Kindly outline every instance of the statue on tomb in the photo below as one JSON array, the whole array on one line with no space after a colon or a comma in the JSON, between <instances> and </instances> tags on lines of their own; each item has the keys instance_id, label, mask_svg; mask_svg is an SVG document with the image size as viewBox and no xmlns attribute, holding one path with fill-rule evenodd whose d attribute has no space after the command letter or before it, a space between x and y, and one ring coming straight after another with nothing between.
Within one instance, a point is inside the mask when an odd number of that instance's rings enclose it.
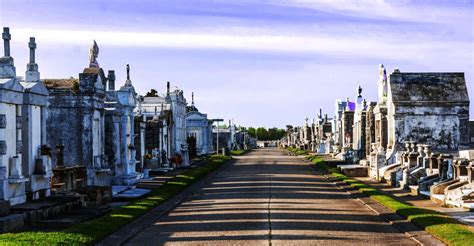
<instances>
[{"instance_id":1,"label":"statue on tomb","mask_svg":"<svg viewBox=\"0 0 474 246\"><path fill-rule=\"evenodd\" d=\"M388 88L387 78L386 69L385 69L383 64L381 64L379 68L379 75L378 88L378 92L379 102L381 103L385 103L387 98Z\"/></svg>"},{"instance_id":2,"label":"statue on tomb","mask_svg":"<svg viewBox=\"0 0 474 246\"><path fill-rule=\"evenodd\" d=\"M94 68L99 68L99 65L97 59L99 52L99 48L95 40L94 40L89 47L89 63L90 61L89 67Z\"/></svg>"}]
</instances>

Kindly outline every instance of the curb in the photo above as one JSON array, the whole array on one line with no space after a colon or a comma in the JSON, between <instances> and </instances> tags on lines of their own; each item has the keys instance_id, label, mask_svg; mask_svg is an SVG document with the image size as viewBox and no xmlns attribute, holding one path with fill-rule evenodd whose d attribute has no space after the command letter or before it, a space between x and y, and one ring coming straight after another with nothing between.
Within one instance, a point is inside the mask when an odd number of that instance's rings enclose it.
<instances>
[{"instance_id":1,"label":"curb","mask_svg":"<svg viewBox=\"0 0 474 246\"><path fill-rule=\"evenodd\" d=\"M235 159L231 159L222 165L217 169L211 172L201 179L192 184L185 189L144 214L123 227L116 231L94 245L105 246L109 246L122 245L137 234L169 212L180 204L184 200L205 185L216 176L235 162Z\"/></svg>"}]
</instances>

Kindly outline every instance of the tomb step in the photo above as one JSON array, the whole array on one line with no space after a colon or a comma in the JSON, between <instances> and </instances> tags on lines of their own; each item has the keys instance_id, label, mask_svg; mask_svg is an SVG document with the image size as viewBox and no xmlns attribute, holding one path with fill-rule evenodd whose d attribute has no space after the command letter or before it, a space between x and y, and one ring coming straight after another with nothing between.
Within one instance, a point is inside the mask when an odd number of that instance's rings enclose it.
<instances>
[{"instance_id":1,"label":"tomb step","mask_svg":"<svg viewBox=\"0 0 474 246\"><path fill-rule=\"evenodd\" d=\"M151 184L149 183L141 184L140 183L136 185L136 188L147 189L155 189L160 187L164 184L162 183L157 183Z\"/></svg>"},{"instance_id":2,"label":"tomb step","mask_svg":"<svg viewBox=\"0 0 474 246\"><path fill-rule=\"evenodd\" d=\"M147 195L150 191L150 189L134 188L136 189L131 189L115 195L114 198L119 199L130 199L141 198Z\"/></svg>"}]
</instances>

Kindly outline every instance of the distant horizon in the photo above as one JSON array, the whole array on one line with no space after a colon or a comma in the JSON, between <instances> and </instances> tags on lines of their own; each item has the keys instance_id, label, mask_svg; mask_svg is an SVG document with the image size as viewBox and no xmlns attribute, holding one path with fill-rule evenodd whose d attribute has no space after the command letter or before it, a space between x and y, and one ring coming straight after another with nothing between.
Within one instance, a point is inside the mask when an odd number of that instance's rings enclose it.
<instances>
[{"instance_id":1,"label":"distant horizon","mask_svg":"<svg viewBox=\"0 0 474 246\"><path fill-rule=\"evenodd\" d=\"M316 1L282 0L228 2L223 0L183 1L157 1L147 0L136 3L118 0L103 2L88 0L70 2L50 0L32 2L27 0L12 1L0 0L0 27L9 27L12 38L11 54L14 59L18 76L23 76L28 59L28 43L30 35L36 37L36 58L42 78L63 78L76 77L88 64L88 50L90 42L95 39L100 49L98 61L103 70L115 70L117 86L125 82L125 65L130 64L132 81L138 93L143 95L152 88L161 93L166 90L166 81L183 90L189 105L194 91L196 107L210 118L234 119L235 124L247 127L286 128L286 125L301 126L307 116L311 124L321 108L332 118L334 114L336 100L348 97L353 101L359 84L364 88L362 95L369 101L377 101L378 65L384 64L389 75L396 67L402 72L464 72L469 94L474 96L474 52L473 1L383 1L377 0L349 1ZM474 119L474 103L470 103L470 119Z\"/></svg>"}]
</instances>

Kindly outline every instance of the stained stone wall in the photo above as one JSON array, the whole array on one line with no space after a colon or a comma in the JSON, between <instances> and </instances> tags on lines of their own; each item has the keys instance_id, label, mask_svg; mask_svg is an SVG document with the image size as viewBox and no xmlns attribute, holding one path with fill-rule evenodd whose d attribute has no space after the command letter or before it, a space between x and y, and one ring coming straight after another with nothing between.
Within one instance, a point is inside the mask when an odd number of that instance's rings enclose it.
<instances>
[{"instance_id":1,"label":"stained stone wall","mask_svg":"<svg viewBox=\"0 0 474 246\"><path fill-rule=\"evenodd\" d=\"M104 149L104 118L105 84L107 79L104 74L102 69L98 68L86 68L83 73L79 73L79 80L75 79L55 80L45 80L44 82L49 91L48 102L49 113L47 123L47 137L48 145L54 148L58 145L64 145L64 162L65 166L73 166L78 165L86 167L88 176L87 184L90 186L105 186L110 185L110 177L103 175L107 168L107 162L105 162ZM57 165L57 160L54 154L53 165Z\"/></svg>"},{"instance_id":2,"label":"stained stone wall","mask_svg":"<svg viewBox=\"0 0 474 246\"><path fill-rule=\"evenodd\" d=\"M469 129L470 145L470 149L474 149L474 121L469 121Z\"/></svg>"},{"instance_id":3,"label":"stained stone wall","mask_svg":"<svg viewBox=\"0 0 474 246\"><path fill-rule=\"evenodd\" d=\"M411 140L421 143L432 145L433 150L446 152L461 150L469 148L469 132L468 128L469 110L469 101L464 74L462 73L402 73L396 70L388 77L389 84L387 102L388 138L388 148L397 149L402 149L402 145L404 141Z\"/></svg>"}]
</instances>

